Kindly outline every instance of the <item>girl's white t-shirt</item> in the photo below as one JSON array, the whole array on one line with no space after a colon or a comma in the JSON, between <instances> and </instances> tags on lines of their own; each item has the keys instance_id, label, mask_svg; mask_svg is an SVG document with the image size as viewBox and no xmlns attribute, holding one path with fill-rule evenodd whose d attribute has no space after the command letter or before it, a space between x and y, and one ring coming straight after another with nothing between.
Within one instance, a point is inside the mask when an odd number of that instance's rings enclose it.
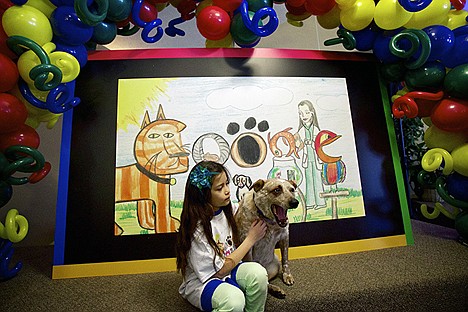
<instances>
[{"instance_id":1,"label":"girl's white t-shirt","mask_svg":"<svg viewBox=\"0 0 468 312\"><path fill-rule=\"evenodd\" d=\"M213 275L222 268L226 257L232 253L235 249L232 232L223 210L218 210L211 221L212 234L215 241L222 250L224 257L219 257L210 245L199 222L194 234L188 256L188 264L186 270L185 278L179 288L179 293L193 305L201 309L201 295L206 284L211 280ZM224 279L231 276L227 275Z\"/></svg>"}]
</instances>

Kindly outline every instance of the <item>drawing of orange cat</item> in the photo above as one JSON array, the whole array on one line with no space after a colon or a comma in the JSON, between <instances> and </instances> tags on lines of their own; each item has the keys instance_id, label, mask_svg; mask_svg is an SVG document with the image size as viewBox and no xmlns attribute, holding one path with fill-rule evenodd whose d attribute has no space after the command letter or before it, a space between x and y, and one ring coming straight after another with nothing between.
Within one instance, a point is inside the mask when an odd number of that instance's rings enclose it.
<instances>
[{"instance_id":1,"label":"drawing of orange cat","mask_svg":"<svg viewBox=\"0 0 468 312\"><path fill-rule=\"evenodd\" d=\"M115 199L116 203L137 201L137 214L139 223L142 228L154 230L158 233L174 232L179 227L179 221L170 215L170 185L177 183L170 175L186 172L189 164L188 153L182 146L181 131L185 129L186 125L179 121L165 118L162 106L159 105L156 121L151 121L147 110L145 113L141 128L134 142L134 156L137 163L116 168ZM115 235L121 235L122 229L115 223Z\"/></svg>"}]
</instances>

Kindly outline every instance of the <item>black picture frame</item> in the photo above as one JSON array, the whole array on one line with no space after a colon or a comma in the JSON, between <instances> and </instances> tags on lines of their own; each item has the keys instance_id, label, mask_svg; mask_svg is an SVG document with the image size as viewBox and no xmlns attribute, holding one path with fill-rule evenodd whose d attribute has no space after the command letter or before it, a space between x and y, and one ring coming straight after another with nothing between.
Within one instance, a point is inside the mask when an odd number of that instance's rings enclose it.
<instances>
[{"instance_id":1,"label":"black picture frame","mask_svg":"<svg viewBox=\"0 0 468 312\"><path fill-rule=\"evenodd\" d=\"M413 243L407 204L397 145L384 84L379 80L378 64L371 55L355 53L270 49L153 49L155 50L99 51L91 53L88 62L76 80L76 95L82 102L71 111L64 113L54 257L54 278L93 274L100 275L99 271L73 273L76 268L84 264L99 264L104 267L115 263L154 260L169 260L154 270L165 270L174 268L174 257L175 233L165 233L154 235L113 236L114 210L117 100L118 80L124 78L243 76L298 77L341 77L346 79L353 123L366 217L295 224L290 224L290 245L292 249L299 247L296 257L312 256L320 253L309 253L303 248L347 242L364 242L381 238L396 238L396 240L385 240L379 247L399 246ZM357 250L347 246L342 252ZM372 242L368 249L376 248ZM367 249L365 244L357 249ZM124 270L133 270L131 266Z\"/></svg>"}]
</instances>

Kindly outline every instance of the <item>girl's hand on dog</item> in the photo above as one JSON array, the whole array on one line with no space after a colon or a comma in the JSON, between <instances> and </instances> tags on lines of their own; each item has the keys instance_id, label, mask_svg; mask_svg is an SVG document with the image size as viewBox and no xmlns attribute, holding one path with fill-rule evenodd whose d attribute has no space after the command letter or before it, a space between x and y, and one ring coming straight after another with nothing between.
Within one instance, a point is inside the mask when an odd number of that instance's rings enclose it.
<instances>
[{"instance_id":1,"label":"girl's hand on dog","mask_svg":"<svg viewBox=\"0 0 468 312\"><path fill-rule=\"evenodd\" d=\"M258 241L264 237L266 233L267 227L266 223L262 220L260 219L256 219L252 224L249 230L247 237L248 238L252 239L254 243Z\"/></svg>"}]
</instances>

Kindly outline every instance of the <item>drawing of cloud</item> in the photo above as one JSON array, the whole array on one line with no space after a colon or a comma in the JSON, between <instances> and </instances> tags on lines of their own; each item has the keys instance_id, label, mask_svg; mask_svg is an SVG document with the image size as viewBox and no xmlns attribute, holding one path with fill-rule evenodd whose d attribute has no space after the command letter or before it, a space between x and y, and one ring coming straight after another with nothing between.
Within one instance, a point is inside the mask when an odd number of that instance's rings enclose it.
<instances>
[{"instance_id":1,"label":"drawing of cloud","mask_svg":"<svg viewBox=\"0 0 468 312\"><path fill-rule=\"evenodd\" d=\"M283 88L263 88L256 86L241 86L233 88L224 88L216 90L209 94L206 99L206 102L209 107L213 109L223 109L228 107L232 107L244 111L252 110L264 105L273 106L278 106L287 104L291 102L293 98L293 94L290 90Z\"/></svg>"},{"instance_id":2,"label":"drawing of cloud","mask_svg":"<svg viewBox=\"0 0 468 312\"><path fill-rule=\"evenodd\" d=\"M317 101L317 105L321 110L328 111L334 111L348 107L349 107L347 95L341 95L339 96L322 96L317 98L316 103Z\"/></svg>"}]
</instances>

